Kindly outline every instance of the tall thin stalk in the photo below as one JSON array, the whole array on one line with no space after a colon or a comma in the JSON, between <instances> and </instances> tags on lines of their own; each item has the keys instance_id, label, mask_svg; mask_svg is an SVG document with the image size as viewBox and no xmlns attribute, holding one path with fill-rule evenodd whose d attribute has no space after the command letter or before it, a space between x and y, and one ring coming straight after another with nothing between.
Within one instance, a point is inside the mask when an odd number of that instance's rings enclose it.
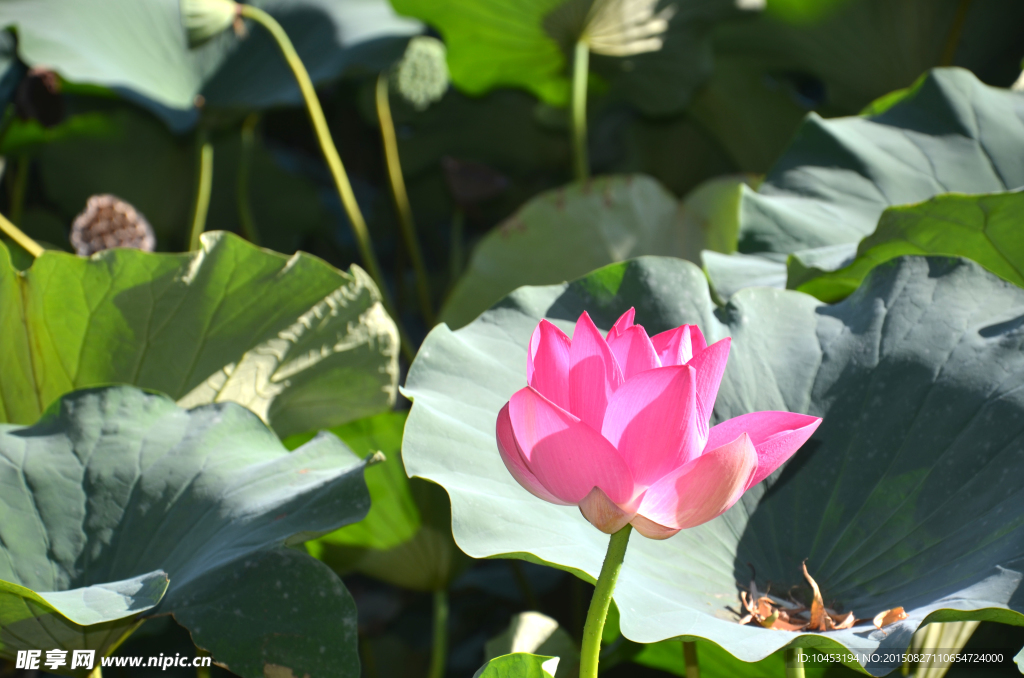
<instances>
[{"instance_id":1,"label":"tall thin stalk","mask_svg":"<svg viewBox=\"0 0 1024 678\"><path fill-rule=\"evenodd\" d=\"M435 322L426 268L422 251L417 238L412 210L408 196L401 167L395 130L389 102L389 79L387 73L380 73L376 86L376 108L379 120L389 180L398 215L401 232L414 269L420 310L428 327L433 326Z\"/></svg>"},{"instance_id":2,"label":"tall thin stalk","mask_svg":"<svg viewBox=\"0 0 1024 678\"><path fill-rule=\"evenodd\" d=\"M789 648L785 650L786 678L805 678L805 672L803 663L800 657L800 648Z\"/></svg>"},{"instance_id":3,"label":"tall thin stalk","mask_svg":"<svg viewBox=\"0 0 1024 678\"><path fill-rule=\"evenodd\" d=\"M956 12L948 33L942 55L940 59L939 66L952 66L960 41L969 10L973 0L960 0L957 7Z\"/></svg>"},{"instance_id":4,"label":"tall thin stalk","mask_svg":"<svg viewBox=\"0 0 1024 678\"><path fill-rule=\"evenodd\" d=\"M212 144L209 139L208 131L200 124L197 133L196 184L189 237L189 251L197 251L201 245L200 237L205 229L212 189L214 152Z\"/></svg>"},{"instance_id":5,"label":"tall thin stalk","mask_svg":"<svg viewBox=\"0 0 1024 678\"><path fill-rule=\"evenodd\" d=\"M323 111L308 73L285 31L271 15L252 5L238 4L239 15L251 19L265 28L273 37L292 71L302 94L322 152L332 176L339 196L353 229L365 268L379 288L383 304L399 328L403 353L410 363L414 357L412 345L400 319L395 312L369 235L367 225L357 202L349 180L329 130Z\"/></svg>"},{"instance_id":6,"label":"tall thin stalk","mask_svg":"<svg viewBox=\"0 0 1024 678\"><path fill-rule=\"evenodd\" d=\"M449 604L447 591L443 588L434 592L433 597L433 639L431 661L427 678L443 678L447 661Z\"/></svg>"},{"instance_id":7,"label":"tall thin stalk","mask_svg":"<svg viewBox=\"0 0 1024 678\"><path fill-rule=\"evenodd\" d=\"M28 182L31 160L29 156L25 155L18 156L15 164L12 185L11 183L9 217L11 222L15 224L22 224L22 219L25 199L28 186Z\"/></svg>"},{"instance_id":8,"label":"tall thin stalk","mask_svg":"<svg viewBox=\"0 0 1024 678\"><path fill-rule=\"evenodd\" d=\"M590 605L585 623L581 648L580 671L579 678L597 678L599 658L604 627L618 575L621 570L632 526L628 524L623 528L611 535L608 548Z\"/></svg>"},{"instance_id":9,"label":"tall thin stalk","mask_svg":"<svg viewBox=\"0 0 1024 678\"><path fill-rule=\"evenodd\" d=\"M589 178L589 165L587 141L587 89L589 70L589 45L583 40L576 42L573 68L572 91L572 133L574 168L575 178L581 181Z\"/></svg>"},{"instance_id":10,"label":"tall thin stalk","mask_svg":"<svg viewBox=\"0 0 1024 678\"><path fill-rule=\"evenodd\" d=\"M258 113L252 113L245 118L241 130L239 161L236 185L236 199L240 229L244 237L250 242L256 245L260 243L259 235L254 219L249 199L249 180L251 173L251 165L255 140L255 130L260 117Z\"/></svg>"},{"instance_id":11,"label":"tall thin stalk","mask_svg":"<svg viewBox=\"0 0 1024 678\"><path fill-rule=\"evenodd\" d=\"M37 243L23 232L3 215L0 213L0 230L12 240L28 252L34 257L39 257L45 250Z\"/></svg>"}]
</instances>

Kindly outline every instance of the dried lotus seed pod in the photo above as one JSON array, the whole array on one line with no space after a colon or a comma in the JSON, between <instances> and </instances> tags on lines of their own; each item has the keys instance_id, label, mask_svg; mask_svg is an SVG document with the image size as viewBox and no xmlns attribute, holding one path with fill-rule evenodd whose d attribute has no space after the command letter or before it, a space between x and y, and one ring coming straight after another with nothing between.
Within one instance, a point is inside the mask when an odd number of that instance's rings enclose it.
<instances>
[{"instance_id":1,"label":"dried lotus seed pod","mask_svg":"<svg viewBox=\"0 0 1024 678\"><path fill-rule=\"evenodd\" d=\"M417 36L410 40L403 57L396 66L393 81L396 89L416 110L423 110L443 97L449 87L449 75L446 60L446 48L442 42L430 36Z\"/></svg>"},{"instance_id":2,"label":"dried lotus seed pod","mask_svg":"<svg viewBox=\"0 0 1024 678\"><path fill-rule=\"evenodd\" d=\"M96 252L117 247L137 249L150 252L154 250L156 242L154 233L149 223L133 206L117 197L109 194L91 196L88 200L86 209L76 217L71 229L70 240L77 254L81 256L88 256Z\"/></svg>"}]
</instances>

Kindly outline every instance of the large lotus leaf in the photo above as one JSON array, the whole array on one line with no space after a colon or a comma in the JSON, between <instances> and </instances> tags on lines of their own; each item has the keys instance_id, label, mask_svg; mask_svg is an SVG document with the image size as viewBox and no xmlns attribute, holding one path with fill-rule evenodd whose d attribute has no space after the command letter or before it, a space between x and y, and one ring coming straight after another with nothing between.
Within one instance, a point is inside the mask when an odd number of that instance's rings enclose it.
<instances>
[{"instance_id":1,"label":"large lotus leaf","mask_svg":"<svg viewBox=\"0 0 1024 678\"><path fill-rule=\"evenodd\" d=\"M580 18L585 16L591 3L586 0L459 0L444 2L429 0L394 0L393 4L399 12L422 20L436 27L443 36L448 47L448 64L453 84L470 94L482 94L495 88L509 86L526 88L549 104L563 106L569 102L571 50L582 29ZM610 78L613 91L653 114L677 111L687 104L693 91L711 71L710 27L716 22L751 4L727 0L686 0L675 3L676 12L669 24L661 51L625 58L595 56L592 69Z\"/></svg>"},{"instance_id":2,"label":"large lotus leaf","mask_svg":"<svg viewBox=\"0 0 1024 678\"><path fill-rule=\"evenodd\" d=\"M288 667L295 675L358 675L354 605L342 584L326 567L303 554L285 549L286 543L305 534L326 532L364 517L370 503L362 477L364 464L331 434L324 434L290 454L256 415L234 403L211 404L185 411L165 396L122 386L78 391L64 396L33 426L0 425L0 507L5 517L0 527L0 580L41 593L46 602L89 632L70 645L105 651L118 639L101 622L150 608L148 615L172 613L187 627L197 645L209 650L217 661L241 676L264 676L272 666ZM11 657L15 650L36 647L21 631L53 628L52 612L38 607L30 619L4 618L2 656ZM3 606L3 615L18 614L16 607Z\"/></svg>"},{"instance_id":3,"label":"large lotus leaf","mask_svg":"<svg viewBox=\"0 0 1024 678\"><path fill-rule=\"evenodd\" d=\"M261 28L253 25L249 39L239 40L229 31L204 45L190 50L181 15L180 0L88 0L67 4L50 0L4 0L1 27L12 27L17 31L19 55L28 65L49 67L70 81L114 87L150 101L157 112L173 117L173 110L193 109L195 95L202 93L211 104L252 108L299 101L298 88L278 49ZM397 35L406 36L420 31L418 23L396 16L386 0L269 0L257 4L277 18L295 45L314 82L337 76L346 68L359 64L383 68L388 63L374 39ZM392 59L400 55L400 50L386 49Z\"/></svg>"},{"instance_id":4,"label":"large lotus leaf","mask_svg":"<svg viewBox=\"0 0 1024 678\"><path fill-rule=\"evenodd\" d=\"M824 120L813 114L807 118L787 152L782 156L757 192L746 192L741 209L739 251L748 253L765 251L787 253L803 249L856 242L873 232L884 209L890 206L920 202L941 193L954 192L973 194L1005 191L1024 185L1024 95L984 85L970 73L960 69L934 69L897 103L875 115Z\"/></svg>"},{"instance_id":5,"label":"large lotus leaf","mask_svg":"<svg viewBox=\"0 0 1024 678\"><path fill-rule=\"evenodd\" d=\"M387 412L329 429L360 457L365 458L379 451L385 455L385 460L366 470L365 478L371 499L371 508L366 518L359 522L307 543L307 547L316 558L326 544L383 550L391 549L411 539L421 525L420 515L412 495L400 455L401 440L407 412ZM290 449L295 449L314 437L313 432L289 437L283 443Z\"/></svg>"},{"instance_id":6,"label":"large lotus leaf","mask_svg":"<svg viewBox=\"0 0 1024 678\"><path fill-rule=\"evenodd\" d=\"M529 201L516 213L489 233L476 247L466 270L450 294L441 313L442 320L453 327L462 327L517 287L528 284L549 284L573 279L607 264L646 254L674 254L682 256L687 247L683 231L675 222L679 202L654 179L641 175L603 177L543 193Z\"/></svg>"},{"instance_id":7,"label":"large lotus leaf","mask_svg":"<svg viewBox=\"0 0 1024 678\"><path fill-rule=\"evenodd\" d=\"M1006 193L979 196L943 195L917 205L890 208L883 213L876 231L860 242L854 261L837 270L825 270L809 265L796 254L790 257L788 286L813 295L826 302L834 302L846 297L858 287L867 273L881 263L905 254L934 254L965 257L973 260L1004 279L1024 288L1024 239L1021 227L1021 216L1024 212L1024 193Z\"/></svg>"},{"instance_id":8,"label":"large lotus leaf","mask_svg":"<svg viewBox=\"0 0 1024 678\"><path fill-rule=\"evenodd\" d=\"M377 289L367 275L354 265L348 274L302 252L288 257L256 248L230 233L204 233L201 250L191 254L155 254L126 249L108 250L87 258L47 250L24 273L14 270L5 247L0 247L0 380L0 421L25 424L34 421L53 400L74 389L112 383L127 383L167 393L184 406L226 401L240 402L271 424L280 435L327 427L379 412L393 403L397 366L397 330L381 306Z\"/></svg>"},{"instance_id":9,"label":"large lotus leaf","mask_svg":"<svg viewBox=\"0 0 1024 678\"><path fill-rule=\"evenodd\" d=\"M832 307L799 292L757 288L742 289L723 309L715 306L700 268L678 259L646 257L602 269L569 285L521 288L461 331L439 326L429 335L411 369L406 389L414 401L402 447L408 473L440 482L452 499L455 540L471 556L517 555L597 576L609 539L584 520L577 509L544 503L519 486L501 463L494 437L495 415L513 393L525 385L526 348L536 323L544 316L568 332L583 309L604 329L630 306L650 333L696 322L711 340L732 336L732 351L713 414L716 422L754 410L789 410L823 416L824 422L792 462L720 518L660 542L633 537L615 593L624 637L644 644L678 636L710 639L743 661L758 661L787 645L903 650L922 621L995 620L1024 626L1024 600L1020 591L1024 514L1019 477L1024 467L1024 333L1024 291L964 259L902 257L877 267L853 296ZM752 563L762 584L782 592L803 581L800 565L805 560L827 599L865 619L889 607L905 606L910 618L879 631L870 626L826 633L793 634L738 625L737 582L748 583ZM876 676L895 667L889 663L867 663Z\"/></svg>"}]
</instances>

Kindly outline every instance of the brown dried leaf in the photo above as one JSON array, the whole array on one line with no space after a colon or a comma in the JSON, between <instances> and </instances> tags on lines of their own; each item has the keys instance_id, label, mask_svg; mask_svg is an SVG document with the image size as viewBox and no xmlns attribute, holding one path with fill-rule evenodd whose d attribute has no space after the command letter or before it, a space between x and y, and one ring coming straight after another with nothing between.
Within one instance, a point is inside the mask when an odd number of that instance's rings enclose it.
<instances>
[{"instance_id":1,"label":"brown dried leaf","mask_svg":"<svg viewBox=\"0 0 1024 678\"><path fill-rule=\"evenodd\" d=\"M830 613L831 620L834 622L834 628L838 630L841 629L851 628L856 620L852 611L845 615L841 615L837 613Z\"/></svg>"},{"instance_id":2,"label":"brown dried leaf","mask_svg":"<svg viewBox=\"0 0 1024 678\"><path fill-rule=\"evenodd\" d=\"M804 630L808 626L806 622L800 623L784 621L780 619L775 622L772 628L775 630L792 631L799 631Z\"/></svg>"},{"instance_id":3,"label":"brown dried leaf","mask_svg":"<svg viewBox=\"0 0 1024 678\"><path fill-rule=\"evenodd\" d=\"M874 626L879 629L901 620L907 619L908 616L905 612L903 607L899 607L883 611L879 613L874 617L873 622Z\"/></svg>"},{"instance_id":4,"label":"brown dried leaf","mask_svg":"<svg viewBox=\"0 0 1024 678\"><path fill-rule=\"evenodd\" d=\"M826 614L822 596L819 588L816 582L809 574L806 567L806 561L802 565L803 574L811 586L813 593L813 601L811 606L809 628L812 630L817 630L821 631L830 630L831 625L831 620Z\"/></svg>"}]
</instances>

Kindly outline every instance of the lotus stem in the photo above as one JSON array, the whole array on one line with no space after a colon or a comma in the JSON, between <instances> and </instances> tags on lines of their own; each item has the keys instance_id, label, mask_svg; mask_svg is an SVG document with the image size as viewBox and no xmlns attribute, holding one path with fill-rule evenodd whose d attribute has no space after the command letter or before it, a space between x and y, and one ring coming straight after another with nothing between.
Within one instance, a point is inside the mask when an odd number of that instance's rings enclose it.
<instances>
[{"instance_id":1,"label":"lotus stem","mask_svg":"<svg viewBox=\"0 0 1024 678\"><path fill-rule=\"evenodd\" d=\"M17 159L14 169L13 180L11 187L10 200L10 221L15 224L21 224L30 168L30 158L26 155L21 155Z\"/></svg>"},{"instance_id":2,"label":"lotus stem","mask_svg":"<svg viewBox=\"0 0 1024 678\"><path fill-rule=\"evenodd\" d=\"M450 236L449 263L449 290L453 288L462 272L464 255L464 245L465 215L462 209L457 207L452 216Z\"/></svg>"},{"instance_id":3,"label":"lotus stem","mask_svg":"<svg viewBox=\"0 0 1024 678\"><path fill-rule=\"evenodd\" d=\"M449 601L447 592L444 588L433 592L433 640L431 660L428 678L443 678L447 661Z\"/></svg>"},{"instance_id":4,"label":"lotus stem","mask_svg":"<svg viewBox=\"0 0 1024 678\"><path fill-rule=\"evenodd\" d=\"M102 678L102 668L98 659L95 665L88 675L88 678Z\"/></svg>"},{"instance_id":5,"label":"lotus stem","mask_svg":"<svg viewBox=\"0 0 1024 678\"><path fill-rule=\"evenodd\" d=\"M938 66L952 66L957 49L959 45L968 12L973 0L960 0L946 40L945 46Z\"/></svg>"},{"instance_id":6,"label":"lotus stem","mask_svg":"<svg viewBox=\"0 0 1024 678\"><path fill-rule=\"evenodd\" d=\"M241 232L248 241L255 245L259 245L260 240L253 216L249 199L249 180L251 172L251 164L255 139L255 130L260 118L259 113L252 113L245 118L241 130L240 153L236 189L237 208Z\"/></svg>"},{"instance_id":7,"label":"lotus stem","mask_svg":"<svg viewBox=\"0 0 1024 678\"><path fill-rule=\"evenodd\" d=\"M197 155L196 186L189 240L189 251L197 251L202 243L200 237L205 229L212 189L213 171L213 147L206 129L200 126L197 132Z\"/></svg>"},{"instance_id":8,"label":"lotus stem","mask_svg":"<svg viewBox=\"0 0 1024 678\"><path fill-rule=\"evenodd\" d=\"M699 666L696 641L685 641L682 643L683 649L685 671L685 678L700 678L700 670Z\"/></svg>"},{"instance_id":9,"label":"lotus stem","mask_svg":"<svg viewBox=\"0 0 1024 678\"><path fill-rule=\"evenodd\" d=\"M422 252L417 237L413 215L402 172L395 130L389 102L389 79L387 73L380 73L376 86L376 108L379 120L389 180L399 219L400 229L414 269L420 310L429 328L435 323L426 268Z\"/></svg>"},{"instance_id":10,"label":"lotus stem","mask_svg":"<svg viewBox=\"0 0 1024 678\"><path fill-rule=\"evenodd\" d=\"M587 179L589 175L589 166L587 140L587 114L586 110L588 77L589 73L589 46L583 39L576 43L573 69L572 92L572 135L575 178L580 181Z\"/></svg>"},{"instance_id":11,"label":"lotus stem","mask_svg":"<svg viewBox=\"0 0 1024 678\"><path fill-rule=\"evenodd\" d=\"M211 678L211 667L201 665L196 668L196 678ZM197 648L197 658L210 656L209 652L203 649Z\"/></svg>"},{"instance_id":12,"label":"lotus stem","mask_svg":"<svg viewBox=\"0 0 1024 678\"><path fill-rule=\"evenodd\" d=\"M800 648L786 648L785 653L786 678L805 678L805 672L803 663L800 657Z\"/></svg>"},{"instance_id":13,"label":"lotus stem","mask_svg":"<svg viewBox=\"0 0 1024 678\"><path fill-rule=\"evenodd\" d=\"M12 240L28 252L35 258L42 254L44 250L41 246L28 236L3 215L0 213L0 230Z\"/></svg>"},{"instance_id":14,"label":"lotus stem","mask_svg":"<svg viewBox=\"0 0 1024 678\"><path fill-rule=\"evenodd\" d=\"M252 5L238 4L239 16L251 19L265 28L275 40L296 80L304 100L322 152L332 176L340 199L351 224L365 269L378 286L384 307L399 328L403 353L411 363L415 355L406 331L391 302L369 234L365 220L359 207L346 172L335 145L311 80L298 54L283 28L271 15Z\"/></svg>"},{"instance_id":15,"label":"lotus stem","mask_svg":"<svg viewBox=\"0 0 1024 678\"><path fill-rule=\"evenodd\" d=\"M611 535L608 548L589 608L584 627L581 651L580 670L579 678L597 678L602 636L615 585L623 562L632 526L628 524L617 532Z\"/></svg>"}]
</instances>

